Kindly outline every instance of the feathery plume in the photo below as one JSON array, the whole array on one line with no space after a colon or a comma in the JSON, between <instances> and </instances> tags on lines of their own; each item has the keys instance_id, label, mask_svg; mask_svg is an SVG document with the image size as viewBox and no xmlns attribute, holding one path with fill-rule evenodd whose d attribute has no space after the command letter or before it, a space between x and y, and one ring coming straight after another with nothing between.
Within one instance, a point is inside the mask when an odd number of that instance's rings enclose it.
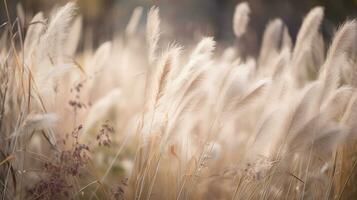
<instances>
[{"instance_id":1,"label":"feathery plume","mask_svg":"<svg viewBox=\"0 0 357 200\"><path fill-rule=\"evenodd\" d=\"M141 7L136 7L133 12L128 24L127 24L125 32L126 36L129 37L133 35L136 31L137 28L140 21L141 15L142 17L143 8Z\"/></svg>"},{"instance_id":2,"label":"feathery plume","mask_svg":"<svg viewBox=\"0 0 357 200\"><path fill-rule=\"evenodd\" d=\"M156 53L159 39L160 35L160 26L159 9L156 7L151 7L148 14L146 32L146 38L148 46L148 54L149 62L152 63L156 60L157 56Z\"/></svg>"},{"instance_id":3,"label":"feathery plume","mask_svg":"<svg viewBox=\"0 0 357 200\"><path fill-rule=\"evenodd\" d=\"M66 49L66 56L74 56L75 53L80 39L82 28L82 17L80 16L78 16L74 21L70 27L69 30L68 38L66 40L65 51Z\"/></svg>"},{"instance_id":4,"label":"feathery plume","mask_svg":"<svg viewBox=\"0 0 357 200\"><path fill-rule=\"evenodd\" d=\"M58 121L59 120L59 116L57 114L53 113L49 113L45 114L39 114L29 115L25 121L24 126L25 128L23 129L29 129L31 130L38 129L38 130L50 128L54 126Z\"/></svg>"},{"instance_id":5,"label":"feathery plume","mask_svg":"<svg viewBox=\"0 0 357 200\"><path fill-rule=\"evenodd\" d=\"M92 134L96 131L98 131L97 128L103 123L107 120L113 120L114 117L115 119L115 107L120 99L122 93L120 89L113 89L113 90L109 92L103 97L96 102L94 104L90 109L90 110L85 120L83 132L88 135L88 134Z\"/></svg>"},{"instance_id":6,"label":"feathery plume","mask_svg":"<svg viewBox=\"0 0 357 200\"><path fill-rule=\"evenodd\" d=\"M295 59L304 52L305 49L310 47L315 37L319 30L320 26L322 20L324 15L324 11L322 7L315 7L310 11L304 19L300 29L297 36L296 43L293 54L294 59Z\"/></svg>"},{"instance_id":7,"label":"feathery plume","mask_svg":"<svg viewBox=\"0 0 357 200\"><path fill-rule=\"evenodd\" d=\"M283 23L281 19L275 19L268 24L263 35L263 39L260 51L259 58L259 62L262 67L263 67L272 56L276 56L278 53L282 45L283 41L282 42L285 28Z\"/></svg>"},{"instance_id":8,"label":"feathery plume","mask_svg":"<svg viewBox=\"0 0 357 200\"><path fill-rule=\"evenodd\" d=\"M162 96L168 84L169 80L170 77L171 79L171 74L175 63L173 63L175 59L178 55L182 48L178 46L173 44L173 45L169 46L167 51L163 54L161 59L159 59L158 64L158 66L156 74L154 77L154 81L155 85L153 88L154 88L154 102L156 103Z\"/></svg>"},{"instance_id":9,"label":"feathery plume","mask_svg":"<svg viewBox=\"0 0 357 200\"><path fill-rule=\"evenodd\" d=\"M67 37L69 33L69 28L71 23L74 18L76 9L77 9L76 4L71 1L64 6L53 12L51 16L45 33L41 36L40 41L39 47L37 53L39 54L38 61L39 63L48 64L52 65L57 64L63 60L64 52L61 50L64 48L64 44L66 44ZM43 63L42 61L47 61L47 63Z\"/></svg>"},{"instance_id":10,"label":"feathery plume","mask_svg":"<svg viewBox=\"0 0 357 200\"><path fill-rule=\"evenodd\" d=\"M337 57L342 54L353 55L351 56L356 56L357 51L355 46L357 38L357 21L355 20L350 20L352 21L348 21L341 26L338 30L334 37L333 41L328 52L327 59L328 60L330 60Z\"/></svg>"},{"instance_id":11,"label":"feathery plume","mask_svg":"<svg viewBox=\"0 0 357 200\"><path fill-rule=\"evenodd\" d=\"M28 60L30 57L35 47L36 44L37 46L40 39L40 38L46 28L45 20L42 12L38 13L34 16L29 25L24 42L24 46L25 60Z\"/></svg>"},{"instance_id":12,"label":"feathery plume","mask_svg":"<svg viewBox=\"0 0 357 200\"><path fill-rule=\"evenodd\" d=\"M213 38L214 37L205 37L199 42L191 55L191 58L193 58L200 55L204 55L211 56L215 48L216 43L215 42Z\"/></svg>"},{"instance_id":13,"label":"feathery plume","mask_svg":"<svg viewBox=\"0 0 357 200\"><path fill-rule=\"evenodd\" d=\"M347 22L339 28L328 51L327 56L325 62L320 71L320 79L324 82L325 86L325 93L329 93L332 89L337 88L341 77L341 70L343 71L342 74L344 76L346 71L354 72L355 70L348 69L348 67L353 66L348 63L350 61L348 58L350 55L352 59L356 55L357 51L355 48L353 41L356 41L357 29L357 24L356 20L352 20ZM344 66L342 69L337 66L343 66L348 65L347 70ZM353 86L353 79L352 81L351 81Z\"/></svg>"},{"instance_id":14,"label":"feathery plume","mask_svg":"<svg viewBox=\"0 0 357 200\"><path fill-rule=\"evenodd\" d=\"M90 76L94 76L95 73L99 72L108 59L109 58L112 46L112 43L110 42L103 42L105 43L101 44L95 52L94 55L89 64L90 68L88 70L88 75Z\"/></svg>"},{"instance_id":15,"label":"feathery plume","mask_svg":"<svg viewBox=\"0 0 357 200\"><path fill-rule=\"evenodd\" d=\"M236 6L234 15L233 20L233 27L234 33L238 39L239 38L246 32L246 31L249 21L250 8L247 2L242 2Z\"/></svg>"},{"instance_id":16,"label":"feathery plume","mask_svg":"<svg viewBox=\"0 0 357 200\"><path fill-rule=\"evenodd\" d=\"M258 81L247 90L243 95L243 96L238 99L234 104L235 104L233 108L231 109L235 110L239 108L237 107L243 106L251 102L256 99L264 93L271 82L271 80L263 79Z\"/></svg>"},{"instance_id":17,"label":"feathery plume","mask_svg":"<svg viewBox=\"0 0 357 200\"><path fill-rule=\"evenodd\" d=\"M25 14L24 9L21 3L17 3L16 7L17 15L21 24L21 26L24 26L25 22L25 16L26 18Z\"/></svg>"},{"instance_id":18,"label":"feathery plume","mask_svg":"<svg viewBox=\"0 0 357 200\"><path fill-rule=\"evenodd\" d=\"M333 92L329 98L325 101L321 108L322 112L326 113L328 115L334 120L337 122L341 121L343 116L352 97L354 92L353 88L344 86L344 87L339 88Z\"/></svg>"}]
</instances>

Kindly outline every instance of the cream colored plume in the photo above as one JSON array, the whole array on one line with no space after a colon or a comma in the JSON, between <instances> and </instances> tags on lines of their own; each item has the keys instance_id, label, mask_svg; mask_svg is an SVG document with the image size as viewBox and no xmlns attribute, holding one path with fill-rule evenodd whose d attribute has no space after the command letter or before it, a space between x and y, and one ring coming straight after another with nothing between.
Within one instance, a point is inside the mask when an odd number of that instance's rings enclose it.
<instances>
[{"instance_id":1,"label":"cream colored plume","mask_svg":"<svg viewBox=\"0 0 357 200\"><path fill-rule=\"evenodd\" d=\"M133 12L128 24L127 24L125 32L126 36L130 37L131 36L135 33L139 24L140 20L141 17L143 12L143 8L141 7L136 7Z\"/></svg>"},{"instance_id":2,"label":"cream colored plume","mask_svg":"<svg viewBox=\"0 0 357 200\"><path fill-rule=\"evenodd\" d=\"M46 29L44 33L40 39L40 43L37 49L37 56L39 67L43 68L44 67L48 67L48 65L54 65L63 62L64 54L64 50L66 42L68 36L71 23L74 18L76 9L77 9L76 4L71 1L64 6L58 9L53 12L50 18Z\"/></svg>"},{"instance_id":3,"label":"cream colored plume","mask_svg":"<svg viewBox=\"0 0 357 200\"><path fill-rule=\"evenodd\" d=\"M37 45L38 45L40 38L46 28L46 22L45 20L42 12L38 13L34 16L29 25L24 42L24 47L25 61L26 63L32 54L36 46Z\"/></svg>"},{"instance_id":4,"label":"cream colored plume","mask_svg":"<svg viewBox=\"0 0 357 200\"><path fill-rule=\"evenodd\" d=\"M156 52L158 47L158 43L160 36L160 26L159 9L156 7L151 7L149 12L148 14L146 32L146 37L148 48L148 58L150 63L152 63L157 59L157 55Z\"/></svg>"},{"instance_id":5,"label":"cream colored plume","mask_svg":"<svg viewBox=\"0 0 357 200\"><path fill-rule=\"evenodd\" d=\"M322 7L316 7L310 11L304 19L304 20L298 33L293 54L294 59L297 59L303 53L306 48L310 48L316 35L319 31L321 23L322 20L324 15L324 11Z\"/></svg>"},{"instance_id":6,"label":"cream colored plume","mask_svg":"<svg viewBox=\"0 0 357 200\"><path fill-rule=\"evenodd\" d=\"M113 90L109 92L103 97L96 102L94 104L90 109L83 126L84 127L83 132L86 134L92 134L97 131L100 126L108 120L113 120L115 117L117 112L116 107L121 99L120 100L121 94L121 90L119 89L113 89Z\"/></svg>"},{"instance_id":7,"label":"cream colored plume","mask_svg":"<svg viewBox=\"0 0 357 200\"><path fill-rule=\"evenodd\" d=\"M234 15L233 20L233 27L234 33L238 38L242 36L246 31L249 21L250 8L247 2L242 2L236 6Z\"/></svg>"}]
</instances>

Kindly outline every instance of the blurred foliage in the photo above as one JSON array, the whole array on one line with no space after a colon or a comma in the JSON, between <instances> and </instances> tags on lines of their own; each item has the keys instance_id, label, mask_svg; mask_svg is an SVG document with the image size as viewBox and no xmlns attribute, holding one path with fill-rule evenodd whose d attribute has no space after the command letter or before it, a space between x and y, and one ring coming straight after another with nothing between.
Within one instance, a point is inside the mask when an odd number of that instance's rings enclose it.
<instances>
[{"instance_id":1,"label":"blurred foliage","mask_svg":"<svg viewBox=\"0 0 357 200\"><path fill-rule=\"evenodd\" d=\"M94 36L99 36L102 38L109 37L117 31L123 30L130 16L133 9L137 6L142 6L146 9L153 5L157 5L161 8L160 12L164 22L176 25L167 31L176 38L191 38L197 34L194 30L198 30L205 35L214 35L218 40L231 41L234 37L231 29L232 17L235 5L242 0L77 0L81 12L84 17L84 23L86 27L93 27ZM357 0L247 0L251 7L252 12L250 25L253 35L258 42L267 22L272 19L278 17L282 18L287 25L293 38L295 37L304 16L312 7L319 5L325 7L325 20L323 24L323 31L327 38L333 33L335 26L342 23L347 18L357 17ZM69 0L7 0L10 12L14 14L16 9L16 5L19 1L23 6L27 15L30 16L39 11L48 10L56 5L61 5ZM2 5L1 7L0 18L2 23L6 20L5 13ZM179 32L179 35L173 35Z\"/></svg>"}]
</instances>

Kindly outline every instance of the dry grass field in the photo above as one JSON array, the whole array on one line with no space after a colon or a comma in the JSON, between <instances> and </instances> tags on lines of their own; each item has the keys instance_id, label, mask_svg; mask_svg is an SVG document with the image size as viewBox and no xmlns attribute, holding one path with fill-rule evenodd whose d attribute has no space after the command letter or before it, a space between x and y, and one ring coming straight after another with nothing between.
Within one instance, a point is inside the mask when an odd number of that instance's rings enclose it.
<instances>
[{"instance_id":1,"label":"dry grass field","mask_svg":"<svg viewBox=\"0 0 357 200\"><path fill-rule=\"evenodd\" d=\"M357 20L351 19L337 27L332 41L325 41L320 30L321 23L324 17L324 8L316 7L306 14L295 41L291 39L286 26L281 19L274 19L266 25L258 58L246 55L239 44L246 32L252 10L247 3L238 3L233 18L233 31L238 41L236 45L218 51L214 38L206 37L185 47L174 41L168 42L159 39L165 32L156 6L148 10L139 7L135 9L122 34L94 49L82 28L82 20L75 3L71 2L63 6L55 8L49 14L39 13L26 21L22 10L18 8L17 19L1 24L0 53L0 196L2 200L17 199L243 199L357 199L357 142ZM146 22L145 34L139 28L139 20L145 18ZM80 40L84 41L84 48L77 48ZM25 32L22 27L25 22L29 24Z\"/></svg>"}]
</instances>

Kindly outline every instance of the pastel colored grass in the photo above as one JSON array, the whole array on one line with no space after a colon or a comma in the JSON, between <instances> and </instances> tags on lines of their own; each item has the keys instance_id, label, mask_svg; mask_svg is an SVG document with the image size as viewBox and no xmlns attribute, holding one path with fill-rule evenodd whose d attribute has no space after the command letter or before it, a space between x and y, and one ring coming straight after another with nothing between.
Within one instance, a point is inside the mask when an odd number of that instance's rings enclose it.
<instances>
[{"instance_id":1,"label":"pastel colored grass","mask_svg":"<svg viewBox=\"0 0 357 200\"><path fill-rule=\"evenodd\" d=\"M2 199L352 199L357 197L356 176L357 93L356 89L357 47L357 21L353 19L346 22L339 27L330 45L324 42L320 27L324 14L323 7L315 7L306 15L294 44L282 19L275 19L268 23L258 57L241 56L239 46L230 46L220 52L215 47L220 45L211 37L204 37L197 43L184 48L177 43L161 44L160 35L165 33L165 28L160 26L159 8L153 7L148 11L145 38L138 27L144 8L136 8L123 34L93 49L85 43L83 51L76 49L82 34L82 22L75 3L69 3L52 11L49 16L39 13L24 24L24 14L18 6L18 18L1 26L0 57L0 195ZM232 30L240 41L249 24L250 9L248 3L237 4ZM28 28L26 33L20 31L25 24ZM145 42L147 48L141 48Z\"/></svg>"}]
</instances>

